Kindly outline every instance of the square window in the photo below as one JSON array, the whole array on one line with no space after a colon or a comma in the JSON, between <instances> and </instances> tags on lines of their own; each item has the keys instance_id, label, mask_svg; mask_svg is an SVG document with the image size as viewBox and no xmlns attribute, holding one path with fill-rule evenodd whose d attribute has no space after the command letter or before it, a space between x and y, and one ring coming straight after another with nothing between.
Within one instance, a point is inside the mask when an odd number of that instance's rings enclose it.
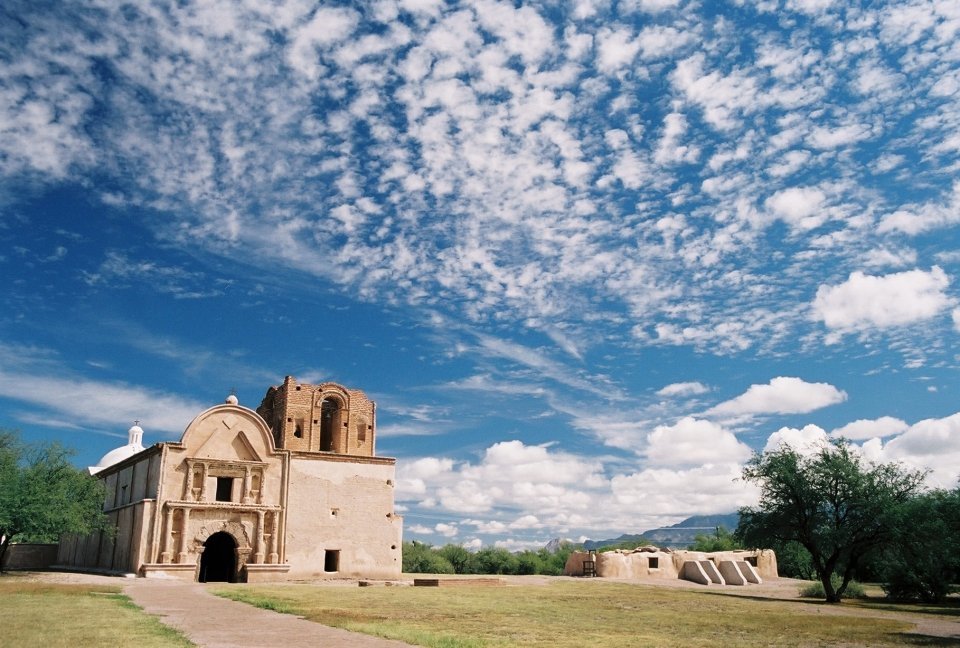
<instances>
[{"instance_id":1,"label":"square window","mask_svg":"<svg viewBox=\"0 0 960 648\"><path fill-rule=\"evenodd\" d=\"M651 569L658 569L659 567L659 558L657 557L649 557L648 560L648 567Z\"/></svg>"},{"instance_id":2,"label":"square window","mask_svg":"<svg viewBox=\"0 0 960 648\"><path fill-rule=\"evenodd\" d=\"M232 497L233 483L234 479L229 477L217 477L216 496L216 501L220 501L227 502L232 501Z\"/></svg>"}]
</instances>

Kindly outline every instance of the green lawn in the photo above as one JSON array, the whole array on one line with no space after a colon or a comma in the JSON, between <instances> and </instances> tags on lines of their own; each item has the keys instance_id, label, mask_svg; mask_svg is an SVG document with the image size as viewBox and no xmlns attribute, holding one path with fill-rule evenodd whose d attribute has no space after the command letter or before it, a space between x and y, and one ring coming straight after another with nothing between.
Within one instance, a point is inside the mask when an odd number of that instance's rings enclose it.
<instances>
[{"instance_id":1,"label":"green lawn","mask_svg":"<svg viewBox=\"0 0 960 648\"><path fill-rule=\"evenodd\" d=\"M6 646L21 648L76 648L116 646L143 648L188 647L194 645L176 631L163 626L155 617L146 614L121 593L119 586L70 585L32 582L14 575L0 577L1 643Z\"/></svg>"},{"instance_id":2,"label":"green lawn","mask_svg":"<svg viewBox=\"0 0 960 648\"><path fill-rule=\"evenodd\" d=\"M291 612L328 625L439 648L519 646L559 648L645 646L785 646L840 646L948 645L940 640L903 634L912 625L894 620L818 613L822 606L808 601L763 600L652 586L613 583L559 581L548 584L501 587L468 586L443 588L270 585L244 586L217 591L220 595L280 611Z\"/></svg>"}]
</instances>

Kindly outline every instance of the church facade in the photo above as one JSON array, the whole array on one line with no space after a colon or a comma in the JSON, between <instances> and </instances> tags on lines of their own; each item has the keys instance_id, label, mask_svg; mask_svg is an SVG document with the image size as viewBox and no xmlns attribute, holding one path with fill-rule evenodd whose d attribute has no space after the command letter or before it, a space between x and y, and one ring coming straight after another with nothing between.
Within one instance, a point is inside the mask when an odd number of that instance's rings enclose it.
<instances>
[{"instance_id":1,"label":"church facade","mask_svg":"<svg viewBox=\"0 0 960 648\"><path fill-rule=\"evenodd\" d=\"M65 567L207 581L241 581L334 578L397 579L401 571L402 518L394 512L395 459L375 456L376 406L363 392L334 383L303 384L288 376L281 385L270 387L256 411L241 406L234 397L199 414L185 429L179 442L163 442L140 450L138 428L131 428L130 444L105 455L102 465L91 469L106 485L105 509L116 531L62 539L57 562Z\"/></svg>"}]
</instances>

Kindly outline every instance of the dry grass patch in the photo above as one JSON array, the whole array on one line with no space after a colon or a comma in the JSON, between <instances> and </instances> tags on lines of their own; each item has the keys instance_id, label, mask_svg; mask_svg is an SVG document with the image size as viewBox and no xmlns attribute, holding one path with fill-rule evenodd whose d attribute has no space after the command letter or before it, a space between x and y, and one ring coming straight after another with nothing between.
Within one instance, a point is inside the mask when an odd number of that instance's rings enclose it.
<instances>
[{"instance_id":1,"label":"dry grass patch","mask_svg":"<svg viewBox=\"0 0 960 648\"><path fill-rule=\"evenodd\" d=\"M743 646L886 646L932 644L919 637L903 634L913 626L903 621L852 616L818 614L818 605L796 601L757 600L730 596L717 596L702 592L629 584L563 581L544 586L429 588L352 588L299 585L252 586L221 591L216 594L264 607L295 613L323 624L437 648L464 648L513 646L561 648L643 646L671 647L732 645Z\"/></svg>"},{"instance_id":2,"label":"dry grass patch","mask_svg":"<svg viewBox=\"0 0 960 648\"><path fill-rule=\"evenodd\" d=\"M3 642L7 646L54 648L77 648L111 646L136 646L140 648L186 647L194 645L179 633L161 624L158 619L146 614L122 594L119 586L105 586L33 582L14 576L0 577L0 599L3 616L2 626Z\"/></svg>"}]
</instances>

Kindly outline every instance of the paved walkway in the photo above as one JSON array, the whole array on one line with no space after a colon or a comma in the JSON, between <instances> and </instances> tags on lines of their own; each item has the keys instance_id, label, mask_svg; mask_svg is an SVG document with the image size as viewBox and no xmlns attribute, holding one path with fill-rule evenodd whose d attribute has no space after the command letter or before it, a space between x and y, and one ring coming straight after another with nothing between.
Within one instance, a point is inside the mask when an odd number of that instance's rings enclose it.
<instances>
[{"instance_id":1,"label":"paved walkway","mask_svg":"<svg viewBox=\"0 0 960 648\"><path fill-rule=\"evenodd\" d=\"M204 648L273 648L326 647L349 648L403 648L411 645L402 642L383 639L330 627L294 616L262 609L212 595L200 583L144 579L132 579L123 585L125 593L148 613L158 615L163 623L184 633L192 642Z\"/></svg>"}]
</instances>

